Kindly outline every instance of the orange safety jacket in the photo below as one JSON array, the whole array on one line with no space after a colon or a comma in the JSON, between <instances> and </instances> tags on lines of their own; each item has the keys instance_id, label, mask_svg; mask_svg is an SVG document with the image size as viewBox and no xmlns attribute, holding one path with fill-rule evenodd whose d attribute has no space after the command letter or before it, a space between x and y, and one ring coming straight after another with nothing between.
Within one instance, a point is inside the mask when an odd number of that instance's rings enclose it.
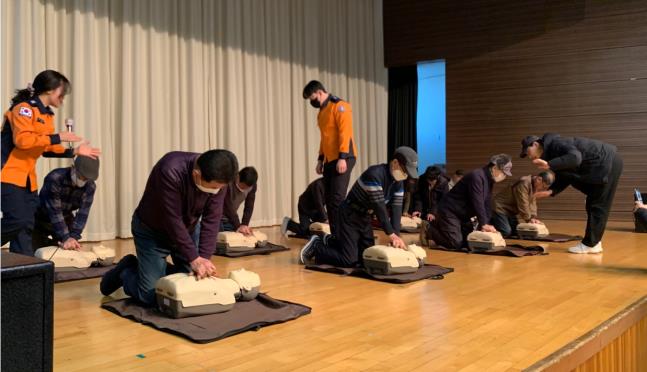
<instances>
[{"instance_id":1,"label":"orange safety jacket","mask_svg":"<svg viewBox=\"0 0 647 372\"><path fill-rule=\"evenodd\" d=\"M49 107L45 107L38 97L34 97L27 101L16 104L5 113L1 134L1 146L2 166L0 174L1 183L7 183L26 188L28 180L32 192L37 190L36 160L42 155L46 157L61 157L70 158L74 156L74 150L65 148L61 143L59 135L54 133L54 114Z\"/></svg>"},{"instance_id":2,"label":"orange safety jacket","mask_svg":"<svg viewBox=\"0 0 647 372\"><path fill-rule=\"evenodd\" d=\"M342 100L336 96L330 95L327 100L323 103L318 114L318 124L321 134L320 146L318 159L325 163L340 159L344 159L357 157L357 151L353 136L352 111L351 104Z\"/></svg>"}]
</instances>

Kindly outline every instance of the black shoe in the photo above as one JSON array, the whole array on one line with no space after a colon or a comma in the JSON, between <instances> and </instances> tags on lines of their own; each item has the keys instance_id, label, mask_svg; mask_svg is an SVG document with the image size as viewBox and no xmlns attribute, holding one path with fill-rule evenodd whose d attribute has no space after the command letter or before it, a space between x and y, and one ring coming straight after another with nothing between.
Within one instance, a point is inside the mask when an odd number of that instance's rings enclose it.
<instances>
[{"instance_id":1,"label":"black shoe","mask_svg":"<svg viewBox=\"0 0 647 372\"><path fill-rule=\"evenodd\" d=\"M126 268L136 266L138 263L137 257L131 254L130 254L123 257L115 267L111 270L105 273L101 280L100 285L100 291L104 296L108 296L114 292L121 287L123 283L120 277L121 272Z\"/></svg>"},{"instance_id":2,"label":"black shoe","mask_svg":"<svg viewBox=\"0 0 647 372\"><path fill-rule=\"evenodd\" d=\"M321 242L321 238L317 235L313 235L307 243L305 244L300 253L300 263L306 264L314 257L315 253L315 246Z\"/></svg>"}]
</instances>

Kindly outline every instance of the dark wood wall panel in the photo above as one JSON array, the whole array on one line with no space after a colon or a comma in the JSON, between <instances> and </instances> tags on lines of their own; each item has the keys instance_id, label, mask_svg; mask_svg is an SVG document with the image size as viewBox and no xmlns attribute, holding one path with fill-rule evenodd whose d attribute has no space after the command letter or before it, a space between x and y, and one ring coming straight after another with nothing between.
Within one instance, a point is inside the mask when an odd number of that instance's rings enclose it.
<instances>
[{"instance_id":1,"label":"dark wood wall panel","mask_svg":"<svg viewBox=\"0 0 647 372\"><path fill-rule=\"evenodd\" d=\"M513 173L518 176L537 172L526 159L519 159L520 141L524 135L554 132L567 136L581 136L595 138L617 145L624 160L624 170L610 218L616 220L631 220L632 190L636 186L647 191L647 1L544 1L444 0L440 1L384 0L385 64L389 67L411 65L423 60L446 59L447 123L447 157L449 171L459 168L468 170L483 165L492 154L504 152L513 155ZM584 219L584 195L570 188L558 197L540 201L540 214L545 218Z\"/></svg>"}]
</instances>

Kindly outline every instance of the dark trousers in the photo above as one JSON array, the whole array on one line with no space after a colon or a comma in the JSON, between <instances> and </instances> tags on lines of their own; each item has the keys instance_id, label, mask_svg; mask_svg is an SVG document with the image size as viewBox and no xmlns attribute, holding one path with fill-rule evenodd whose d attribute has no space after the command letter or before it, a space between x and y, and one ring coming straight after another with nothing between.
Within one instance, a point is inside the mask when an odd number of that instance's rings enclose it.
<instances>
[{"instance_id":1,"label":"dark trousers","mask_svg":"<svg viewBox=\"0 0 647 372\"><path fill-rule=\"evenodd\" d=\"M1 208L2 212L1 229L1 241L2 245L10 241L10 252L26 255L33 256L32 241L32 231L34 227L34 218L36 210L39 204L38 193L30 191L30 185L28 181L26 188L6 183L1 183Z\"/></svg>"},{"instance_id":2,"label":"dark trousers","mask_svg":"<svg viewBox=\"0 0 647 372\"><path fill-rule=\"evenodd\" d=\"M326 244L320 244L315 247L315 262L318 264L326 264L338 267L354 267L361 264L363 251L367 248L375 245L373 230L371 224L371 215L359 212L353 209L345 203L342 203L338 215L339 219L337 232L328 238Z\"/></svg>"},{"instance_id":3,"label":"dark trousers","mask_svg":"<svg viewBox=\"0 0 647 372\"><path fill-rule=\"evenodd\" d=\"M647 233L647 209L643 208L641 208L634 212L635 224L635 232L643 233Z\"/></svg>"},{"instance_id":4,"label":"dark trousers","mask_svg":"<svg viewBox=\"0 0 647 372\"><path fill-rule=\"evenodd\" d=\"M32 246L34 250L38 249L42 247L52 246L56 246L58 243L52 225L48 221L44 221L36 217L35 224L32 234ZM70 227L68 224L68 230Z\"/></svg>"},{"instance_id":5,"label":"dark trousers","mask_svg":"<svg viewBox=\"0 0 647 372\"><path fill-rule=\"evenodd\" d=\"M319 217L316 216L317 213L313 213L305 209L300 205L298 205L299 219L299 223L298 223L291 219L288 223L287 229L292 232L296 234L302 236L306 236L311 234L309 228L312 223L317 222L326 222Z\"/></svg>"},{"instance_id":6,"label":"dark trousers","mask_svg":"<svg viewBox=\"0 0 647 372\"><path fill-rule=\"evenodd\" d=\"M451 250L459 250L467 246L467 235L473 231L473 227L469 221L462 221L452 213L448 212L439 212L437 217L429 226L429 234L435 243L435 244Z\"/></svg>"},{"instance_id":7,"label":"dark trousers","mask_svg":"<svg viewBox=\"0 0 647 372\"><path fill-rule=\"evenodd\" d=\"M166 275L177 272L191 272L190 263L177 253L168 236L162 231L153 230L147 226L134 214L132 218L131 227L134 238L138 263L137 267L127 267L120 274L123 284L124 292L134 299L145 305L151 306L156 303L155 288L157 280ZM199 236L199 228L191 234L195 243ZM172 267L167 267L166 257L171 256L173 263Z\"/></svg>"},{"instance_id":8,"label":"dark trousers","mask_svg":"<svg viewBox=\"0 0 647 372\"><path fill-rule=\"evenodd\" d=\"M332 161L324 164L323 175L325 202L332 234L336 233L339 207L344 200L346 196L350 179L351 173L356 161L356 158L346 159L347 165L347 169L345 173L339 174L336 169L337 160Z\"/></svg>"},{"instance_id":9,"label":"dark trousers","mask_svg":"<svg viewBox=\"0 0 647 372\"><path fill-rule=\"evenodd\" d=\"M516 216L509 216L505 214L495 212L490 222L502 235L504 237L509 237L513 235L517 235L516 227L519 223Z\"/></svg>"},{"instance_id":10,"label":"dark trousers","mask_svg":"<svg viewBox=\"0 0 647 372\"><path fill-rule=\"evenodd\" d=\"M572 185L577 189L586 194L586 202L587 222L584 239L581 242L587 246L592 247L601 241L605 230L609 214L623 166L622 158L617 153L614 157L612 167L606 184L597 185L589 184Z\"/></svg>"}]
</instances>

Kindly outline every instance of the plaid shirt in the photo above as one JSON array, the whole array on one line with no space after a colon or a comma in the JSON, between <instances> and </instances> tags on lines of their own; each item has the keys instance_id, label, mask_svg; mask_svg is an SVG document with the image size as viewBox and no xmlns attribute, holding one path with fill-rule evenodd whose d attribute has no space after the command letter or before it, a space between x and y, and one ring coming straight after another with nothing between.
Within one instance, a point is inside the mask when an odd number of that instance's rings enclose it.
<instances>
[{"instance_id":1,"label":"plaid shirt","mask_svg":"<svg viewBox=\"0 0 647 372\"><path fill-rule=\"evenodd\" d=\"M44 184L39 194L40 204L37 214L37 219L48 221L52 226L55 238L62 242L66 241L70 237L77 240L81 239L81 234L86 224L92 203L96 188L95 182L88 180L84 187L77 187L72 183L71 174L72 167L66 168L59 168L52 171L45 177ZM72 213L76 210L76 214Z\"/></svg>"}]
</instances>

